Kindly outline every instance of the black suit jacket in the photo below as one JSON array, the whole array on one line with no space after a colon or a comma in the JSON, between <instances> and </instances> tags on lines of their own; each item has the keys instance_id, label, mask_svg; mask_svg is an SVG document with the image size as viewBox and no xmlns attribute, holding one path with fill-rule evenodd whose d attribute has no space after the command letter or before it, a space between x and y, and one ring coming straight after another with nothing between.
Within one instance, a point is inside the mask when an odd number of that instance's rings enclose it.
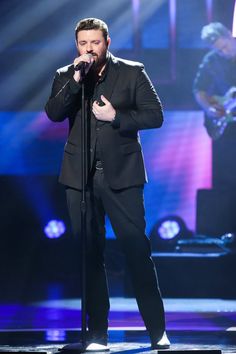
<instances>
[{"instance_id":1,"label":"black suit jacket","mask_svg":"<svg viewBox=\"0 0 236 354\"><path fill-rule=\"evenodd\" d=\"M111 188L116 189L121 189L144 184L147 180L142 151L138 131L142 129L159 128L163 122L163 114L160 101L141 63L133 62L117 58L109 54L109 65L108 70L103 87L103 94L111 103L116 110L116 114L115 121L111 123L100 124L98 134L105 177ZM51 95L46 105L45 109L48 116L52 121L59 122L67 118L69 119L69 135L65 146L63 159L59 181L64 184L73 188L81 189L81 141L80 137L81 123L81 85L73 80L74 69L72 64L57 70L54 80ZM89 161L93 161L94 149L90 148L91 157Z\"/></svg>"}]
</instances>

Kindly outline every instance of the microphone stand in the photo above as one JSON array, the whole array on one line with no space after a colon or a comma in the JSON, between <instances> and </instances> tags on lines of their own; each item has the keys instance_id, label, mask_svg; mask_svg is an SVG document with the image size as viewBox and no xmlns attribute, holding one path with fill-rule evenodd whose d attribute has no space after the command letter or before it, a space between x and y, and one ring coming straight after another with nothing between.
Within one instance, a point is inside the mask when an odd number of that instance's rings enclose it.
<instances>
[{"instance_id":1,"label":"microphone stand","mask_svg":"<svg viewBox=\"0 0 236 354\"><path fill-rule=\"evenodd\" d=\"M86 214L87 210L86 199L86 186L88 167L88 162L87 157L88 149L87 142L88 144L87 131L86 109L85 102L85 85L84 81L85 77L85 66L82 66L80 70L81 76L81 137L82 150L81 169L82 191L82 195L80 208L81 216L81 247L82 251L81 266L81 343L69 344L63 347L60 351L61 354L65 352L68 354L73 352L73 354L81 353L86 352L86 340L87 322L86 299L86 259L87 249L86 245L87 239Z\"/></svg>"},{"instance_id":2,"label":"microphone stand","mask_svg":"<svg viewBox=\"0 0 236 354\"><path fill-rule=\"evenodd\" d=\"M86 307L86 259L87 249L86 245L87 239L86 216L87 209L86 200L86 184L88 167L87 154L88 151L87 146L87 122L86 118L85 95L85 85L84 81L85 75L85 67L81 71L82 84L81 99L81 131L82 153L81 166L82 188L81 211L81 236L82 248L81 281L82 288L81 299L81 331L82 349L85 349L86 345L86 332L87 328Z\"/></svg>"}]
</instances>

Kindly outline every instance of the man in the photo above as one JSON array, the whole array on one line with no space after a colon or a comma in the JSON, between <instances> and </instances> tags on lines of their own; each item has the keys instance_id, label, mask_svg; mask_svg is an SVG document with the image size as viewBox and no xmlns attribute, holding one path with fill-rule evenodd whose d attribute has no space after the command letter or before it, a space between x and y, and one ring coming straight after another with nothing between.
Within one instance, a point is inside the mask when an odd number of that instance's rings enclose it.
<instances>
[{"instance_id":1,"label":"man","mask_svg":"<svg viewBox=\"0 0 236 354\"><path fill-rule=\"evenodd\" d=\"M236 138L235 108L236 104L236 39L232 37L231 33L222 23L214 22L203 27L201 35L202 40L212 49L207 53L199 67L194 83L194 94L197 101L205 113L205 125L209 135L213 140L213 187L222 190L235 190L236 184L236 167L235 160Z\"/></svg>"},{"instance_id":2,"label":"man","mask_svg":"<svg viewBox=\"0 0 236 354\"><path fill-rule=\"evenodd\" d=\"M169 342L165 332L165 324L163 304L158 286L154 264L152 262L149 242L145 234L145 225L143 199L143 188L146 178L138 130L156 128L162 126L163 118L161 104L155 91L141 64L116 58L109 52L110 39L107 26L103 21L93 18L80 20L76 27L75 32L78 55L73 64L58 70L55 77L51 95L46 105L47 116L52 120L58 122L68 118L70 130L68 140L66 144L60 177L59 181L66 186L67 202L74 234L80 237L81 230L80 209L82 183L81 178L81 141L80 137L81 123L81 81L84 80L85 91L89 153L86 186L87 218L87 255L86 304L88 319L88 327L87 350L107 350L107 339L109 300L103 255L105 239L105 213L109 216L113 229L123 248L130 271L140 312L150 336L152 348L169 348Z\"/></svg>"}]
</instances>

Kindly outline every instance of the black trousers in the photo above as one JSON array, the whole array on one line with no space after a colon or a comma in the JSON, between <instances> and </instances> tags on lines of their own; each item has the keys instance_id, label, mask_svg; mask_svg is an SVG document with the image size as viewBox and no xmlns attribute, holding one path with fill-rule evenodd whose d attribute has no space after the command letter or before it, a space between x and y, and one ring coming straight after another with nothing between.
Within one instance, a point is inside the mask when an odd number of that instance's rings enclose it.
<instances>
[{"instance_id":1,"label":"black trousers","mask_svg":"<svg viewBox=\"0 0 236 354\"><path fill-rule=\"evenodd\" d=\"M87 285L87 297L86 301L88 320L88 327L89 333L103 336L107 334L108 325L109 301L109 296L103 255L105 244L105 213L109 218L115 234L120 243L125 254L128 267L130 272L138 307L152 341L154 342L161 337L165 329L165 324L163 303L159 289L155 267L151 257L151 252L149 240L145 234L145 215L143 199L143 186L129 188L121 190L112 190L106 182L102 169L100 170L95 170L93 174L86 192L87 212L87 277L86 281ZM80 237L81 220L80 211L81 192L75 189L67 188L66 190L68 206L73 232L76 236Z\"/></svg>"}]
</instances>

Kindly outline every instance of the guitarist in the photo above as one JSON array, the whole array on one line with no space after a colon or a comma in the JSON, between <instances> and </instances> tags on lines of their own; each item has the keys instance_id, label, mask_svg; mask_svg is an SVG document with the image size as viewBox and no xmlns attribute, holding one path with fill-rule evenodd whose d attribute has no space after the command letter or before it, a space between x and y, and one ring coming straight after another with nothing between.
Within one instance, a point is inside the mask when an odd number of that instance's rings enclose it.
<instances>
[{"instance_id":1,"label":"guitarist","mask_svg":"<svg viewBox=\"0 0 236 354\"><path fill-rule=\"evenodd\" d=\"M214 22L207 25L202 28L201 37L203 41L207 44L210 50L204 57L198 69L194 82L194 95L198 103L205 112L205 126L209 135L213 140L213 187L219 189L232 191L236 190L236 161L235 157L236 145L236 122L232 122L228 123L222 133L215 135L215 129L217 126L227 114L225 106L221 100L219 100L219 96L225 96L229 89L233 99L235 95L236 79L236 38L233 38L231 32L222 24L218 22Z\"/></svg>"}]
</instances>

